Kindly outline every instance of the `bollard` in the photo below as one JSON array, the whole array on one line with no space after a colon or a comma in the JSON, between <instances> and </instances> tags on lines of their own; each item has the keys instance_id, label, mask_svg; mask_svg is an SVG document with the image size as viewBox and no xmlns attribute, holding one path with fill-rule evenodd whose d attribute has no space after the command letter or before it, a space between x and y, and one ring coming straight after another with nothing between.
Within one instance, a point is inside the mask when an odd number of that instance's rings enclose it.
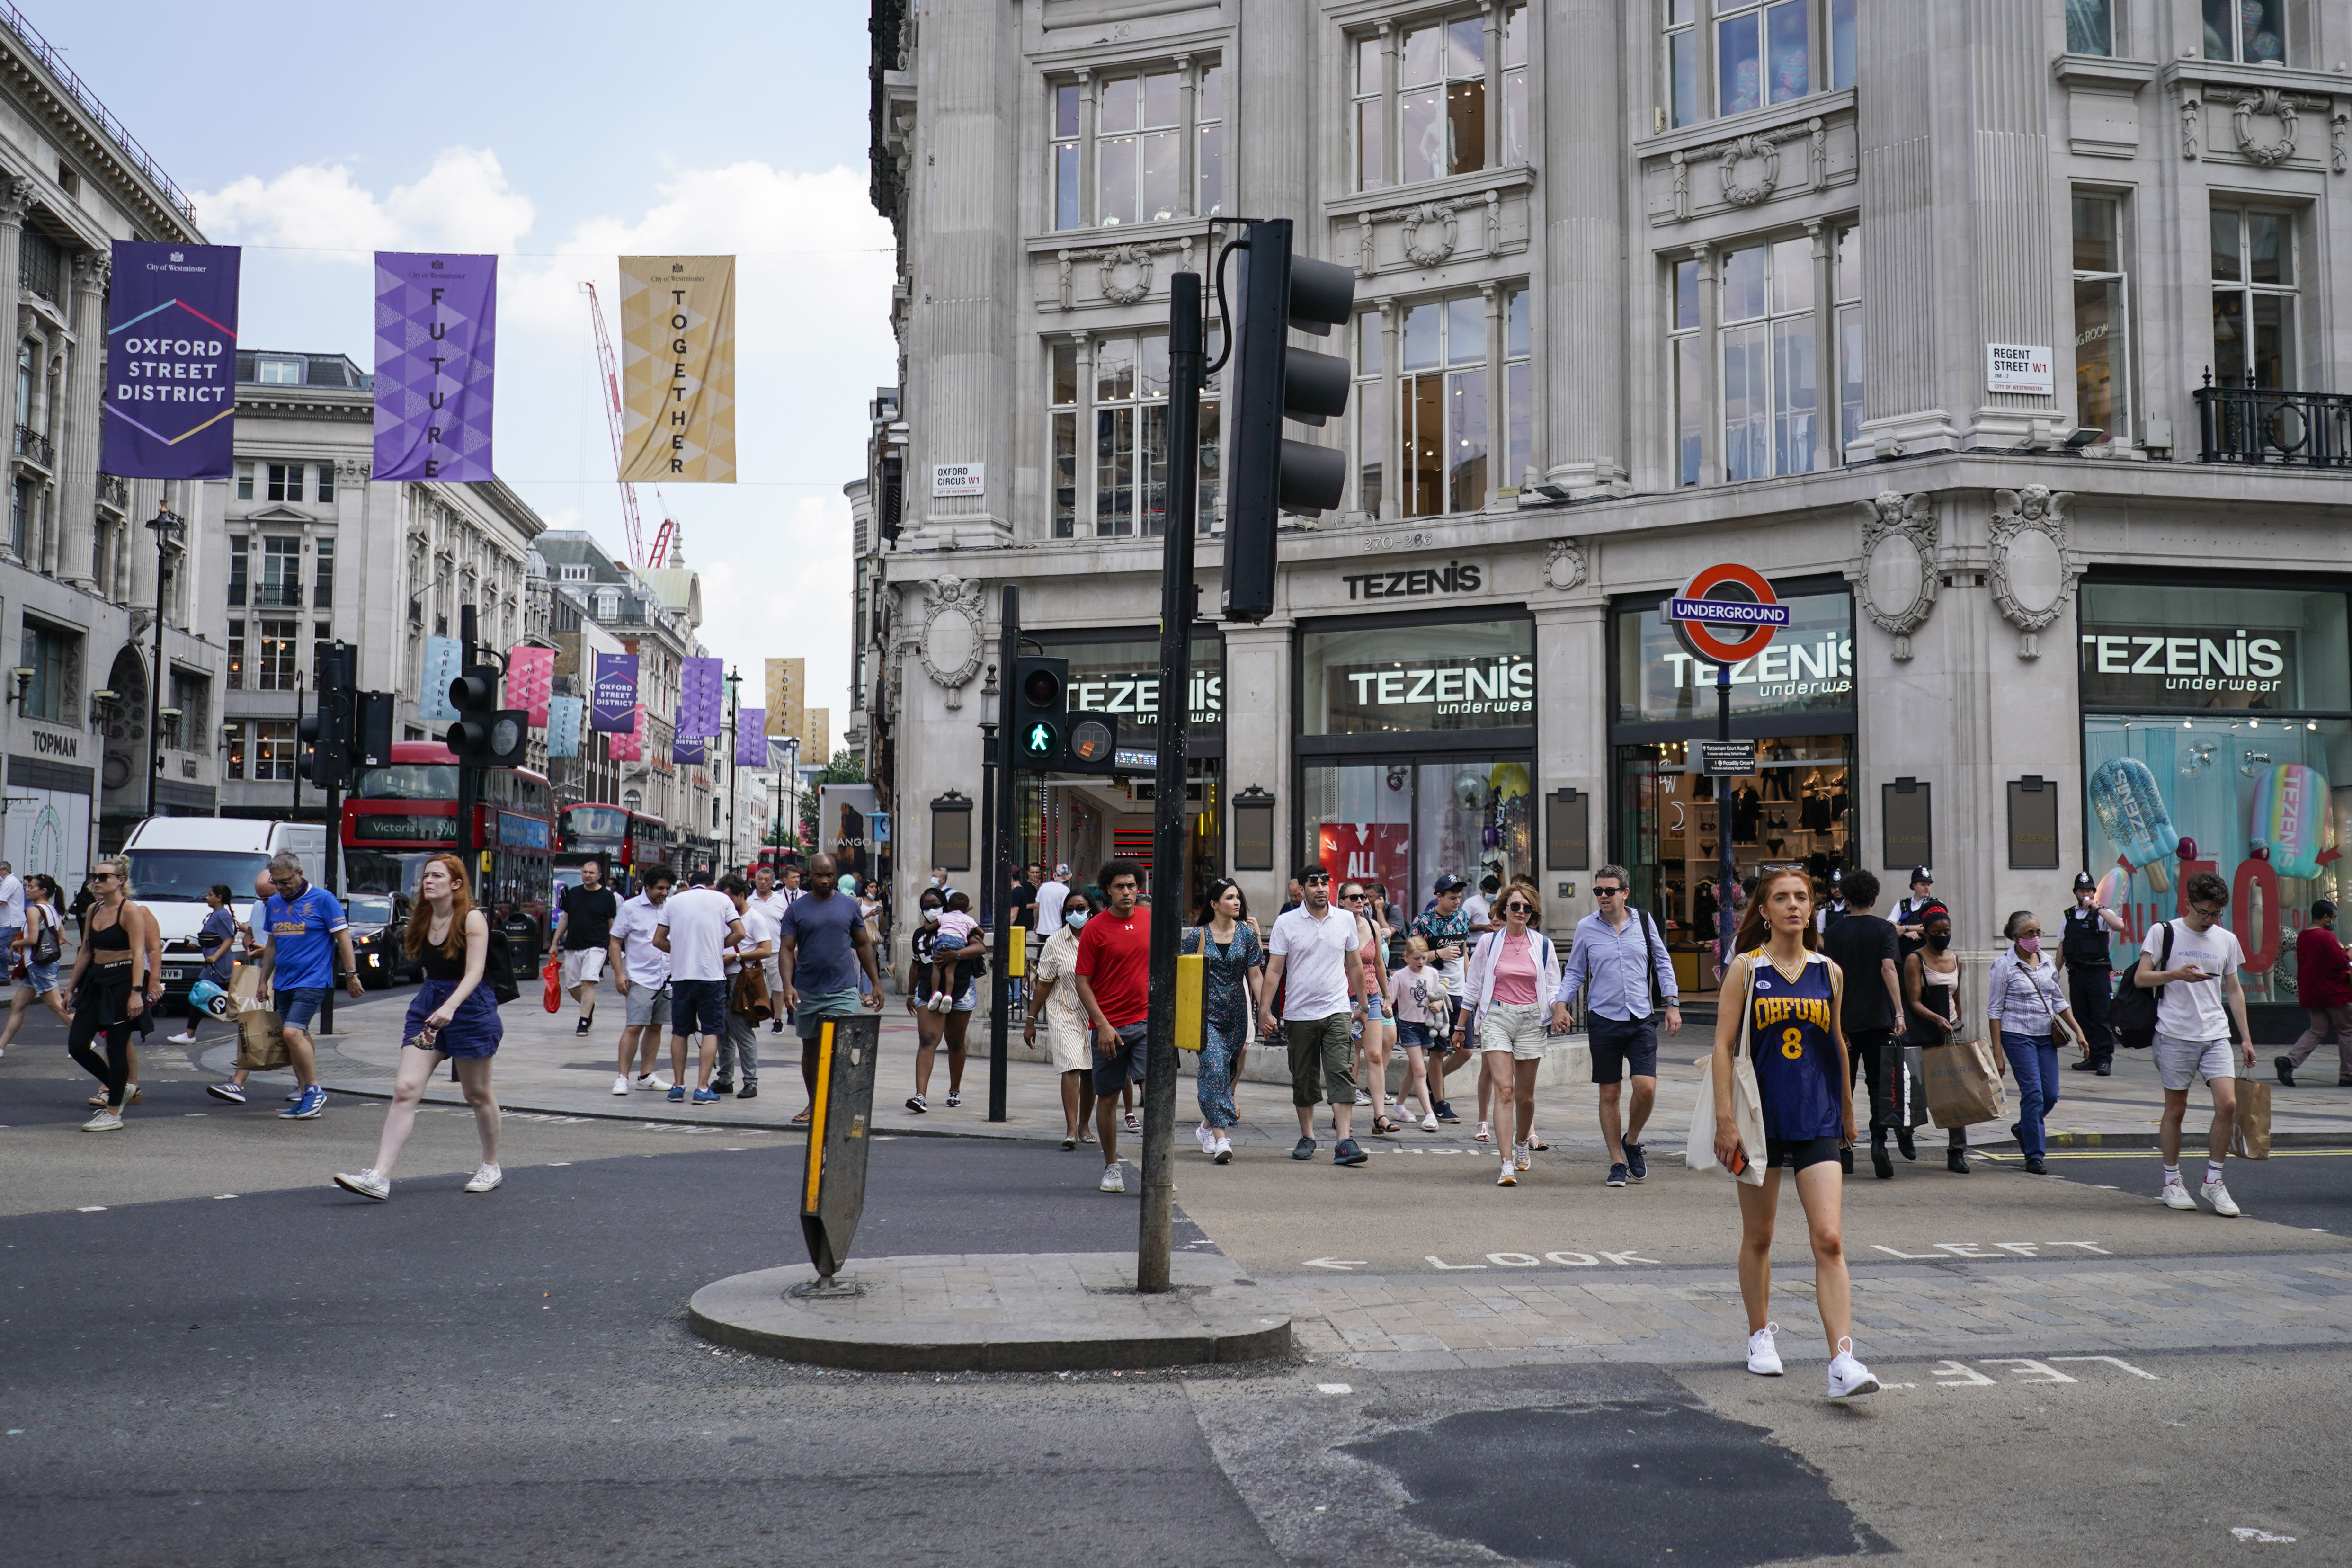
<instances>
[{"instance_id":1,"label":"bollard","mask_svg":"<svg viewBox=\"0 0 2352 1568\"><path fill-rule=\"evenodd\" d=\"M865 1013L852 1019L824 1021L822 1026L803 1184L801 1218L809 1258L820 1279L793 1289L793 1294L814 1296L855 1294L856 1287L836 1281L859 1223L865 1196L869 1126L880 1026L879 1015Z\"/></svg>"}]
</instances>

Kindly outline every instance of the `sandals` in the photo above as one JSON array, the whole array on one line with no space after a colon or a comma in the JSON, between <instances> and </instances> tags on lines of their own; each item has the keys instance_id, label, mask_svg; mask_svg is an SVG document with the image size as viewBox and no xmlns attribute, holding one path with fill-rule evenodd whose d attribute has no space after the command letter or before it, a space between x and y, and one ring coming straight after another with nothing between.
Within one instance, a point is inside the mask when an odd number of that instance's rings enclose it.
<instances>
[{"instance_id":1,"label":"sandals","mask_svg":"<svg viewBox=\"0 0 2352 1568\"><path fill-rule=\"evenodd\" d=\"M1383 1114L1375 1117L1372 1131L1377 1135L1390 1135L1402 1131L1401 1124Z\"/></svg>"}]
</instances>

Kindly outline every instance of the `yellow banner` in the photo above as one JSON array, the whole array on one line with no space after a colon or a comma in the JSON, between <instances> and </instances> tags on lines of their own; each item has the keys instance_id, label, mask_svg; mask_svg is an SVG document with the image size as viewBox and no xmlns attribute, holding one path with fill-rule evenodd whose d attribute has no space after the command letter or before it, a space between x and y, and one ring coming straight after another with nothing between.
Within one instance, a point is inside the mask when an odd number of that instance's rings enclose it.
<instances>
[{"instance_id":1,"label":"yellow banner","mask_svg":"<svg viewBox=\"0 0 2352 1568\"><path fill-rule=\"evenodd\" d=\"M801 763L807 765L824 765L830 763L829 708L811 708L802 710Z\"/></svg>"},{"instance_id":2,"label":"yellow banner","mask_svg":"<svg viewBox=\"0 0 2352 1568\"><path fill-rule=\"evenodd\" d=\"M805 695L804 683L805 659L769 658L766 661L766 734L772 738L797 738L802 732L801 713Z\"/></svg>"},{"instance_id":3,"label":"yellow banner","mask_svg":"<svg viewBox=\"0 0 2352 1568\"><path fill-rule=\"evenodd\" d=\"M623 257L619 258L625 425L622 478L625 481L732 482L736 479L733 257Z\"/></svg>"}]
</instances>

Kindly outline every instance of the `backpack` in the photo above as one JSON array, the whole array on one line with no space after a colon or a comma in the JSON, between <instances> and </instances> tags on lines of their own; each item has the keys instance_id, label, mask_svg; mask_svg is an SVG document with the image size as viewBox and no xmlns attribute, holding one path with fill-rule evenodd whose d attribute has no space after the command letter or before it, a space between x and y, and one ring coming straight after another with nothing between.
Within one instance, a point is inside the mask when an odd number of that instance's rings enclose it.
<instances>
[{"instance_id":1,"label":"backpack","mask_svg":"<svg viewBox=\"0 0 2352 1568\"><path fill-rule=\"evenodd\" d=\"M510 941L503 931L493 925L488 932L484 968L484 980L492 991L495 1003L501 1005L517 1000L520 994L514 973L513 954Z\"/></svg>"},{"instance_id":2,"label":"backpack","mask_svg":"<svg viewBox=\"0 0 2352 1568\"><path fill-rule=\"evenodd\" d=\"M2144 951L2121 973L2106 1019L2117 1043L2128 1048L2144 1049L2151 1047L2157 1026L2158 1000L2164 986L2144 988L2137 985L2137 976L2147 960ZM2174 937L2172 921L2165 921L2158 968L2169 968Z\"/></svg>"}]
</instances>

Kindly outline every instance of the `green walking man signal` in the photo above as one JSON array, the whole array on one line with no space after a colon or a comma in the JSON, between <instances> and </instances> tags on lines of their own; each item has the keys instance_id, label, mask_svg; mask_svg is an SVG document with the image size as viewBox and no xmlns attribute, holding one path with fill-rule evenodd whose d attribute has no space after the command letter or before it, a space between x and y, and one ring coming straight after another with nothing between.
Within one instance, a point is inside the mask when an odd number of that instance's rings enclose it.
<instances>
[{"instance_id":1,"label":"green walking man signal","mask_svg":"<svg viewBox=\"0 0 2352 1568\"><path fill-rule=\"evenodd\" d=\"M1035 759L1052 759L1058 753L1057 735L1052 724L1042 721L1032 723L1024 732L1024 751L1028 757Z\"/></svg>"}]
</instances>

